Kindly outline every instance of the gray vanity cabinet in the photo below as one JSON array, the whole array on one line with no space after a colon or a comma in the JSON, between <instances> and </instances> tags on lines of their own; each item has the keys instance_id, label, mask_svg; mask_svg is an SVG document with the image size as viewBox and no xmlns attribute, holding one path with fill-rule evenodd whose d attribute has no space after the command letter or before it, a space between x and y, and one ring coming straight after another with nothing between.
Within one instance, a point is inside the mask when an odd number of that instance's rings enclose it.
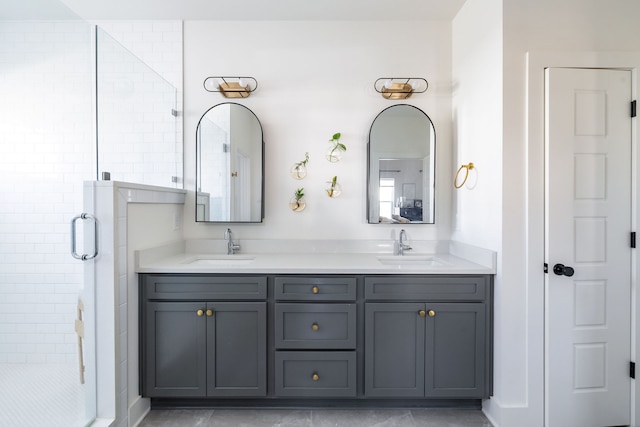
<instances>
[{"instance_id":1,"label":"gray vanity cabinet","mask_svg":"<svg viewBox=\"0 0 640 427\"><path fill-rule=\"evenodd\" d=\"M140 374L141 394L160 402L206 402L213 405L241 399L248 404L289 405L300 406L325 401L337 405L374 405L412 400L411 405L420 405L434 399L452 399L478 402L492 395L493 326L492 305L493 279L492 275L342 275L140 274Z\"/></svg>"},{"instance_id":2,"label":"gray vanity cabinet","mask_svg":"<svg viewBox=\"0 0 640 427\"><path fill-rule=\"evenodd\" d=\"M490 293L489 278L479 277L444 278L432 277L373 277L365 278L365 293L369 299L365 305L365 396L372 397L488 398L491 394L490 327L490 305L485 299Z\"/></svg>"},{"instance_id":3,"label":"gray vanity cabinet","mask_svg":"<svg viewBox=\"0 0 640 427\"><path fill-rule=\"evenodd\" d=\"M214 289L227 289L227 281L224 277L145 275L142 279L141 372L142 395L149 397L198 397L213 396L236 397L266 397L267 359L267 301L208 301L209 297L216 297ZM254 283L252 287L257 289L264 287L264 294L266 299L266 278L244 278L243 283ZM185 294L178 293L176 288L181 286L187 289L202 288L203 292L186 292L191 301L181 301ZM217 297L230 299L227 290ZM261 291L249 298L261 298ZM237 278L232 278L231 284L238 284Z\"/></svg>"}]
</instances>

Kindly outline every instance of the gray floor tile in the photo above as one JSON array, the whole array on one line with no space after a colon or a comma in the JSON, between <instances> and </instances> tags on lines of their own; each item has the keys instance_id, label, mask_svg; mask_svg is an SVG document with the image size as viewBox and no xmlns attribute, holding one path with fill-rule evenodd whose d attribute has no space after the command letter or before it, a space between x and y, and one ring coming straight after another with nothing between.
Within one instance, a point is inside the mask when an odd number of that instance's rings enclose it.
<instances>
[{"instance_id":1,"label":"gray floor tile","mask_svg":"<svg viewBox=\"0 0 640 427\"><path fill-rule=\"evenodd\" d=\"M481 411L477 410L453 409L412 409L411 413L416 426L427 427L491 427L492 425Z\"/></svg>"},{"instance_id":2,"label":"gray floor tile","mask_svg":"<svg viewBox=\"0 0 640 427\"><path fill-rule=\"evenodd\" d=\"M214 411L207 409L191 409L187 410L179 409L173 409L169 410L152 410L137 427L200 427L209 426L208 422Z\"/></svg>"},{"instance_id":3,"label":"gray floor tile","mask_svg":"<svg viewBox=\"0 0 640 427\"><path fill-rule=\"evenodd\" d=\"M307 410L266 409L245 409L237 410L215 409L208 422L207 427L289 427L312 427L311 411Z\"/></svg>"},{"instance_id":4,"label":"gray floor tile","mask_svg":"<svg viewBox=\"0 0 640 427\"><path fill-rule=\"evenodd\" d=\"M138 427L492 427L490 423L481 411L467 409L313 409L275 409L232 409L152 410Z\"/></svg>"},{"instance_id":5,"label":"gray floor tile","mask_svg":"<svg viewBox=\"0 0 640 427\"><path fill-rule=\"evenodd\" d=\"M405 426L410 427L415 426L410 410L396 409L377 410L373 409L343 409L339 410L323 409L312 411L313 427L335 427L339 426L352 427L396 427Z\"/></svg>"}]
</instances>

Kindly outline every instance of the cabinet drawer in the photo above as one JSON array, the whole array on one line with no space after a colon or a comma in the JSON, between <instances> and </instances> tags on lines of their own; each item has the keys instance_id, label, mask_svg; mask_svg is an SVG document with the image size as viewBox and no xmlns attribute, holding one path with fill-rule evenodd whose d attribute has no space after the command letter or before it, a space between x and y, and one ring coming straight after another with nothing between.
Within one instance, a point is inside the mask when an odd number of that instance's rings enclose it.
<instances>
[{"instance_id":1,"label":"cabinet drawer","mask_svg":"<svg viewBox=\"0 0 640 427\"><path fill-rule=\"evenodd\" d=\"M284 303L275 303L275 342L276 348L291 349L355 349L356 343L356 304Z\"/></svg>"},{"instance_id":2,"label":"cabinet drawer","mask_svg":"<svg viewBox=\"0 0 640 427\"><path fill-rule=\"evenodd\" d=\"M409 301L413 300L448 301L482 301L486 299L491 276L448 276L373 276L365 277L365 299L370 300L404 300Z\"/></svg>"},{"instance_id":3,"label":"cabinet drawer","mask_svg":"<svg viewBox=\"0 0 640 427\"><path fill-rule=\"evenodd\" d=\"M265 300L267 295L267 278L263 276L227 276L205 275L188 275L184 274L174 275L168 274L166 275L142 275L140 280L144 289L146 299L155 300Z\"/></svg>"},{"instance_id":4,"label":"cabinet drawer","mask_svg":"<svg viewBox=\"0 0 640 427\"><path fill-rule=\"evenodd\" d=\"M276 396L299 397L356 397L356 352L305 352L277 351L275 358L276 362L275 375L275 390Z\"/></svg>"},{"instance_id":5,"label":"cabinet drawer","mask_svg":"<svg viewBox=\"0 0 640 427\"><path fill-rule=\"evenodd\" d=\"M276 300L299 300L322 301L355 301L356 297L356 277L275 277L274 282L274 294Z\"/></svg>"}]
</instances>

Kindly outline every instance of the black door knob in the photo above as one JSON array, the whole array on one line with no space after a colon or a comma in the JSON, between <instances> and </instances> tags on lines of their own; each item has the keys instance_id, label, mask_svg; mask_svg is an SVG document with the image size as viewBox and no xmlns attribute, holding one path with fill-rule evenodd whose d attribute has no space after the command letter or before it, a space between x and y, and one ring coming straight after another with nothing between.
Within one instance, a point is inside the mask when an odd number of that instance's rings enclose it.
<instances>
[{"instance_id":1,"label":"black door knob","mask_svg":"<svg viewBox=\"0 0 640 427\"><path fill-rule=\"evenodd\" d=\"M563 275L569 277L573 276L574 274L574 270L572 267L563 265L564 264L558 264L554 265L553 270L554 274L562 276Z\"/></svg>"}]
</instances>

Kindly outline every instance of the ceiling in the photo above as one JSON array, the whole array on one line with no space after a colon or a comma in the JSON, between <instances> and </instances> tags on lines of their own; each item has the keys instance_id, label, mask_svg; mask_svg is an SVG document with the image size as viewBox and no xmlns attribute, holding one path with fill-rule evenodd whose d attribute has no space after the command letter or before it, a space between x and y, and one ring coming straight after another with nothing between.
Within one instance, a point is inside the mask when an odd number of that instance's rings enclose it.
<instances>
[{"instance_id":1,"label":"ceiling","mask_svg":"<svg viewBox=\"0 0 640 427\"><path fill-rule=\"evenodd\" d=\"M320 0L316 1L300 0L127 0L0 0L0 19L13 19L17 20L34 19L71 19L75 16L89 21L102 20L290 20L343 20L366 21L389 20L452 20L466 0Z\"/></svg>"}]
</instances>

